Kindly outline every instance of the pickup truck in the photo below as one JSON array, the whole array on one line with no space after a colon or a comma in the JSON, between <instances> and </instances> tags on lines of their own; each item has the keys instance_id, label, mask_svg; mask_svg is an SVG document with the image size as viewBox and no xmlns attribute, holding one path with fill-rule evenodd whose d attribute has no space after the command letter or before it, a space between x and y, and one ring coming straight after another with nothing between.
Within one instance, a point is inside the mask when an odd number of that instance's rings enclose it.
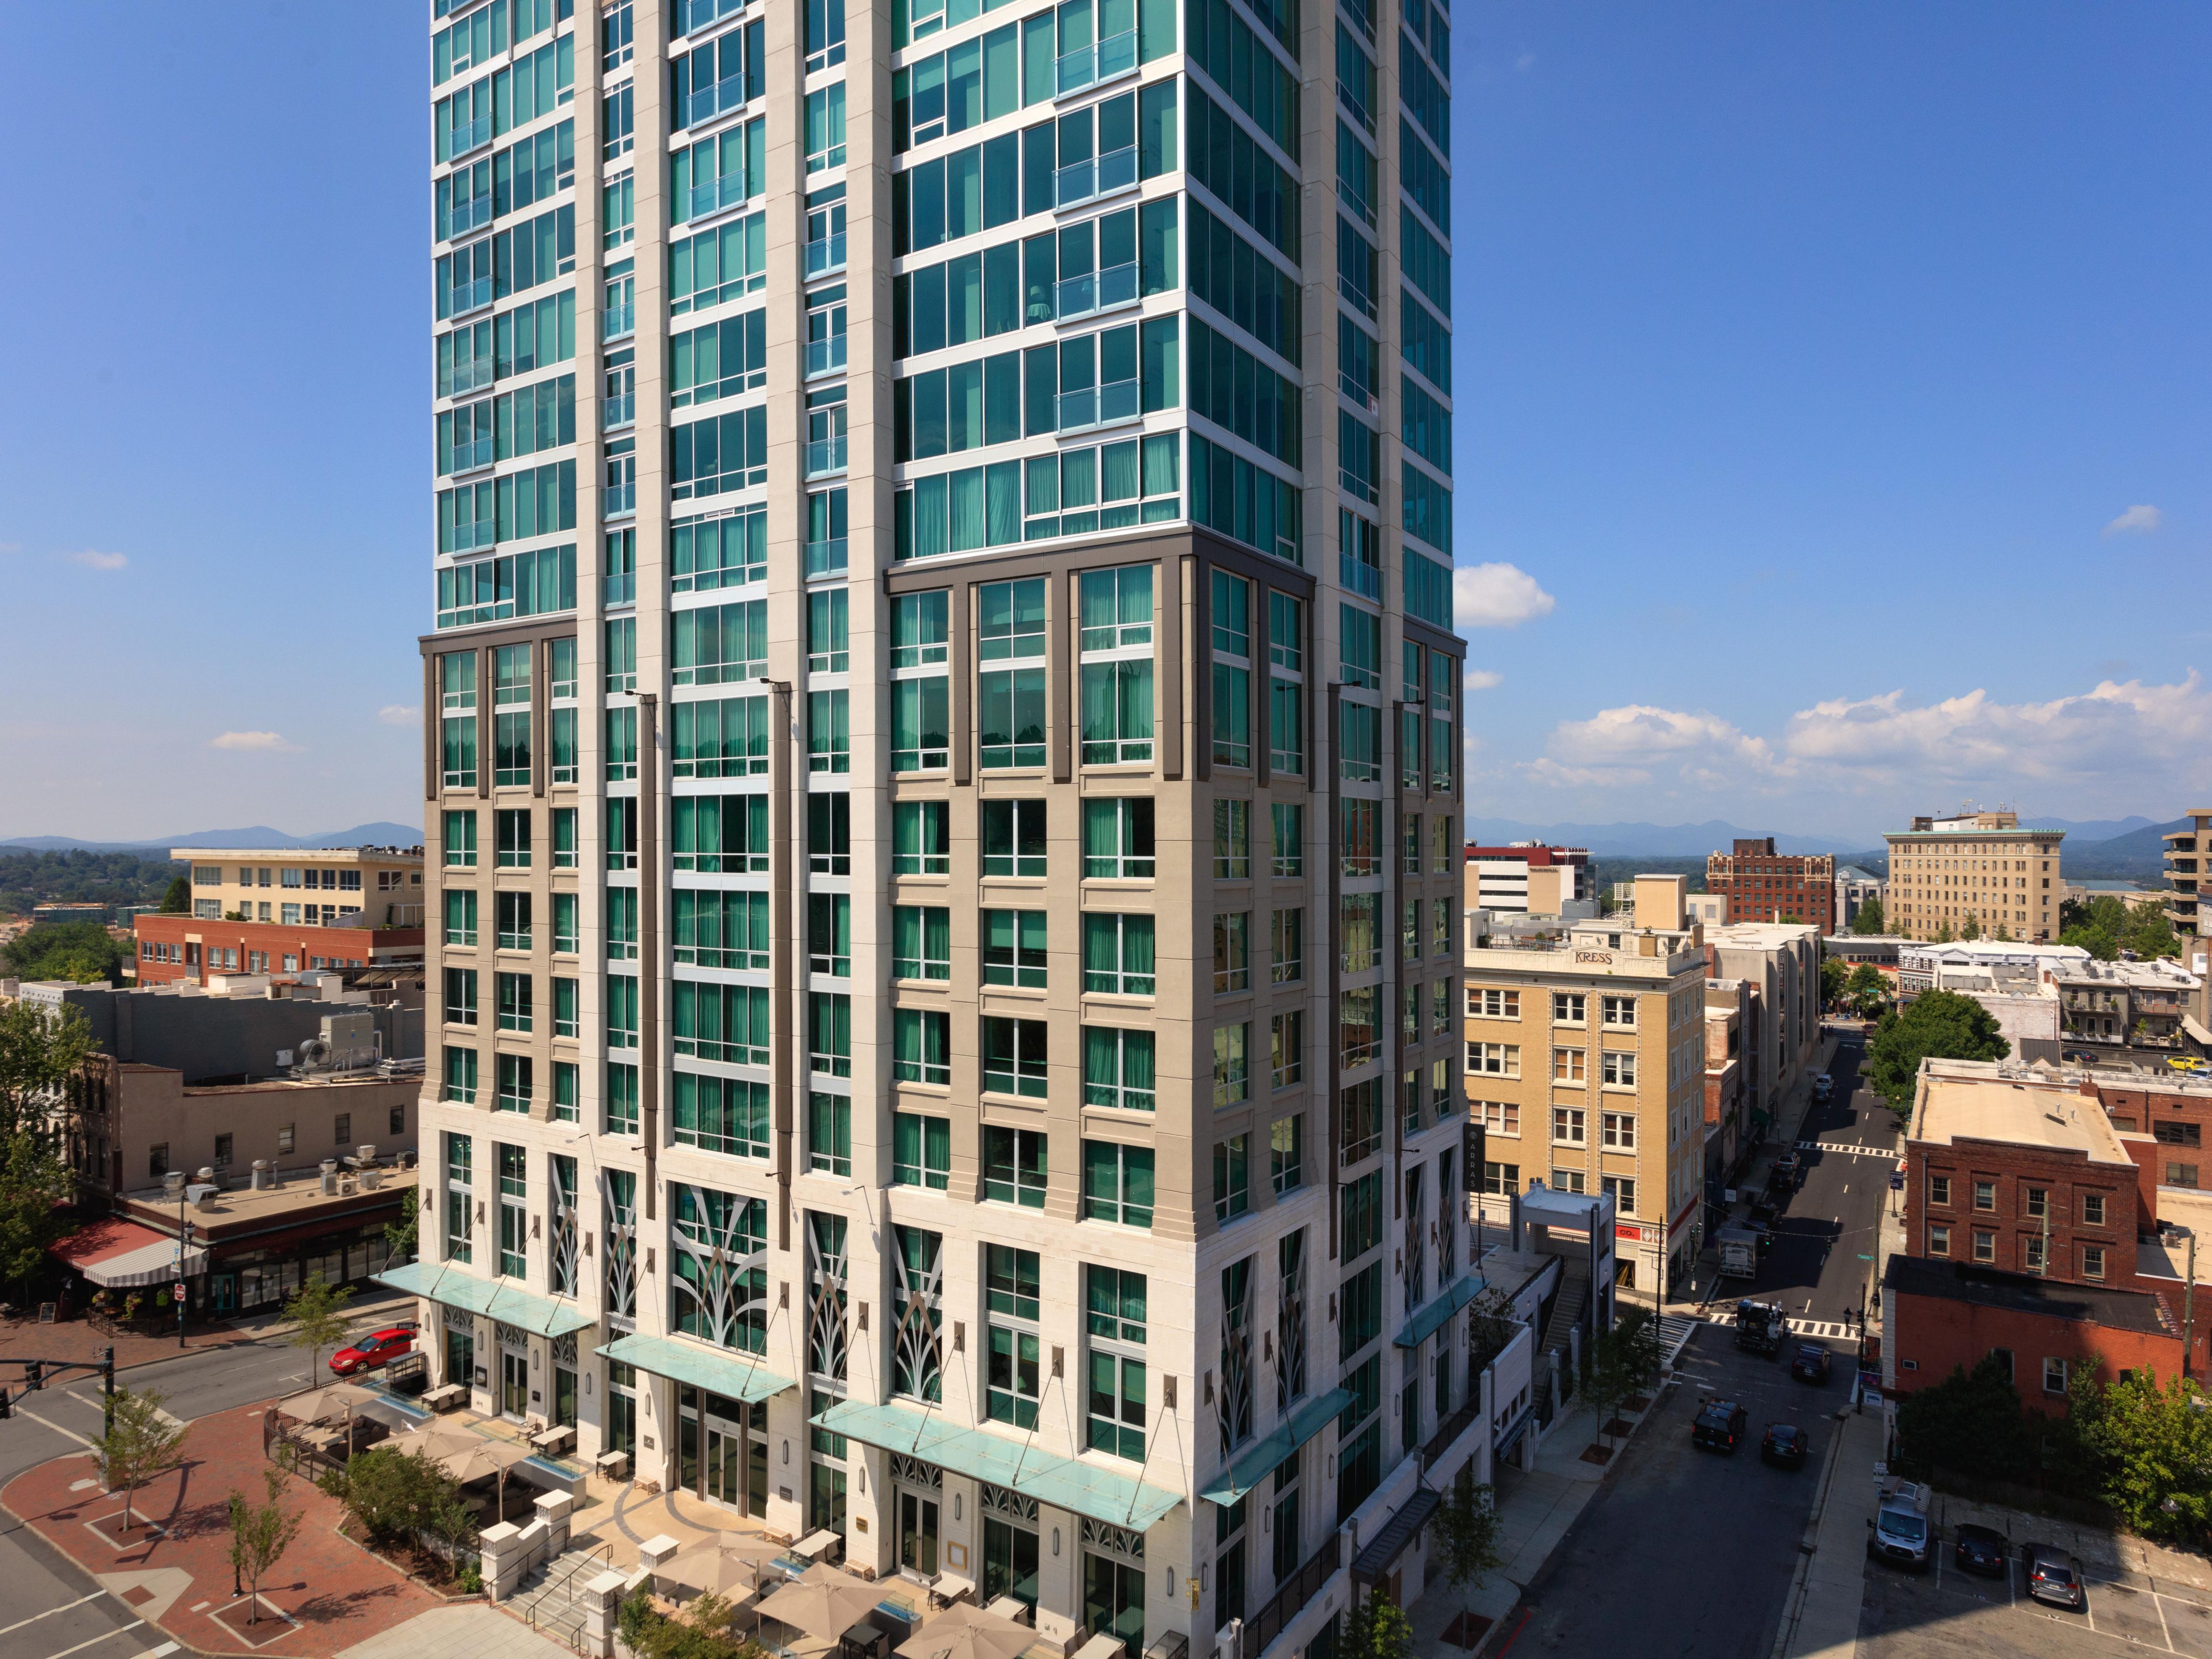
<instances>
[{"instance_id":1,"label":"pickup truck","mask_svg":"<svg viewBox=\"0 0 2212 1659\"><path fill-rule=\"evenodd\" d=\"M1755 1279L1757 1273L1759 1234L1752 1229L1738 1226L1726 1226L1717 1230L1715 1236L1721 1275L1727 1278Z\"/></svg>"},{"instance_id":2,"label":"pickup truck","mask_svg":"<svg viewBox=\"0 0 2212 1659\"><path fill-rule=\"evenodd\" d=\"M1788 1334L1787 1318L1780 1305L1747 1299L1737 1304L1735 1323L1735 1346L1770 1358L1778 1353Z\"/></svg>"}]
</instances>

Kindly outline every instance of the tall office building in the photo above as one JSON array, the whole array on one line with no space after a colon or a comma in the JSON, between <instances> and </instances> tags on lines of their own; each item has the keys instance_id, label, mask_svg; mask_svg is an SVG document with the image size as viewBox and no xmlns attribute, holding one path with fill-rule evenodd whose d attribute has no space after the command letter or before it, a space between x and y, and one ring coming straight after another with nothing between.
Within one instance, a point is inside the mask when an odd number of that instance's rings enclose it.
<instances>
[{"instance_id":1,"label":"tall office building","mask_svg":"<svg viewBox=\"0 0 2212 1659\"><path fill-rule=\"evenodd\" d=\"M401 1278L433 1304L434 1367L482 1412L574 1423L581 1455L757 1516L778 1533L840 1533L853 1563L1030 1601L1043 1632L1206 1644L1231 1620L1302 1646L1343 1600L1355 1519L1372 1575L1404 1569L1380 1517L1405 1511L1429 1441L1470 1444L1456 992L1462 655L1450 628L1447 19L1425 3L1071 0L1054 7L634 0L571 16L569 0L439 5L433 56L438 615L422 645L434 981L421 1261Z\"/></svg>"}]
</instances>

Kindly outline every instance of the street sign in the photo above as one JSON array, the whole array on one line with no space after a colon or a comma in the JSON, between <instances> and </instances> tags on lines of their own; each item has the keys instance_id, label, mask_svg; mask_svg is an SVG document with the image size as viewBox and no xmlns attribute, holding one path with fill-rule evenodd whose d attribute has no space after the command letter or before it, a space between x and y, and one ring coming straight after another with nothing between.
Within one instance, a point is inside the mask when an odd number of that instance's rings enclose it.
<instances>
[{"instance_id":1,"label":"street sign","mask_svg":"<svg viewBox=\"0 0 2212 1659\"><path fill-rule=\"evenodd\" d=\"M1906 1184L1904 1173L1893 1171L1887 1182L1892 1191L1902 1191Z\"/></svg>"},{"instance_id":2,"label":"street sign","mask_svg":"<svg viewBox=\"0 0 2212 1659\"><path fill-rule=\"evenodd\" d=\"M173 1297L181 1300L186 1296L186 1285L180 1279L173 1284L172 1289Z\"/></svg>"}]
</instances>

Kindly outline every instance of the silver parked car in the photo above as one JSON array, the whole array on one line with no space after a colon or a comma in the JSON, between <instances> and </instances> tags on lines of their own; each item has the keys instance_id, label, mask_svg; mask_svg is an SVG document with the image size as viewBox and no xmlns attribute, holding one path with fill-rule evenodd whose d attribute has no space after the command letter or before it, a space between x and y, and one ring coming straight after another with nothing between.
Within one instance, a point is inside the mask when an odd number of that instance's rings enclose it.
<instances>
[{"instance_id":1,"label":"silver parked car","mask_svg":"<svg viewBox=\"0 0 2212 1659\"><path fill-rule=\"evenodd\" d=\"M2022 1547L2021 1559L2027 1594L2034 1599L2075 1610L2086 1608L2086 1590L2076 1561L2066 1552L2051 1545L2028 1544Z\"/></svg>"}]
</instances>

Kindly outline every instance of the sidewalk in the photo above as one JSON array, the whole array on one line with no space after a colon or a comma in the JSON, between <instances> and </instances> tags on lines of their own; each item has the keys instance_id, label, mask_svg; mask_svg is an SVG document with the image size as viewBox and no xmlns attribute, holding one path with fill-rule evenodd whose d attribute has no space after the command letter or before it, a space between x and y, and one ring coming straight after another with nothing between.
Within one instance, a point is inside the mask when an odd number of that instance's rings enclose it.
<instances>
[{"instance_id":1,"label":"sidewalk","mask_svg":"<svg viewBox=\"0 0 2212 1659\"><path fill-rule=\"evenodd\" d=\"M341 1508L303 1480L291 1480L283 1504L307 1516L296 1540L260 1588L261 1623L249 1626L246 1598L234 1595L228 1503L234 1488L264 1503L261 1407L240 1408L197 1419L185 1443L186 1464L136 1494L132 1512L152 1520L121 1534L122 1498L101 1491L89 1453L61 1457L28 1470L0 1490L0 1504L168 1638L207 1655L269 1655L273 1659L328 1659L447 1602L336 1531Z\"/></svg>"},{"instance_id":2,"label":"sidewalk","mask_svg":"<svg viewBox=\"0 0 2212 1659\"><path fill-rule=\"evenodd\" d=\"M1554 1423L1538 1449L1535 1468L1524 1473L1512 1465L1498 1468L1494 1478L1501 1523L1498 1549L1503 1565L1468 1595L1437 1577L1408 1611L1417 1653L1458 1652L1459 1644L1446 1641L1446 1632L1464 1609L1471 1609L1483 1626L1480 1638L1494 1652L1511 1635L1513 1613L1528 1584L1534 1579L1624 1453L1628 1441L1613 1437L1614 1457L1603 1465L1585 1461L1581 1454L1597 1439L1595 1414L1578 1406ZM1632 1434L1656 1410L1656 1395L1641 1415L1621 1414L1632 1423Z\"/></svg>"},{"instance_id":3,"label":"sidewalk","mask_svg":"<svg viewBox=\"0 0 2212 1659\"><path fill-rule=\"evenodd\" d=\"M0 1320L0 1360L32 1358L60 1362L97 1363L101 1349L112 1345L118 1372L191 1353L231 1348L290 1334L295 1326L274 1309L234 1320L190 1325L181 1349L173 1324L161 1332L136 1329L112 1333L97 1327L80 1311L66 1320L42 1324L34 1317ZM412 1316L413 1296L368 1285L347 1304L347 1317L356 1328Z\"/></svg>"},{"instance_id":4,"label":"sidewalk","mask_svg":"<svg viewBox=\"0 0 2212 1659\"><path fill-rule=\"evenodd\" d=\"M1849 1659L1855 1652L1865 1583L1868 1523L1875 1514L1876 1486L1873 1468L1883 1453L1884 1417L1879 1403L1871 1403L1861 1413L1843 1415L1831 1457L1823 1470L1821 1498L1811 1522L1773 1651L1776 1659Z\"/></svg>"}]
</instances>

